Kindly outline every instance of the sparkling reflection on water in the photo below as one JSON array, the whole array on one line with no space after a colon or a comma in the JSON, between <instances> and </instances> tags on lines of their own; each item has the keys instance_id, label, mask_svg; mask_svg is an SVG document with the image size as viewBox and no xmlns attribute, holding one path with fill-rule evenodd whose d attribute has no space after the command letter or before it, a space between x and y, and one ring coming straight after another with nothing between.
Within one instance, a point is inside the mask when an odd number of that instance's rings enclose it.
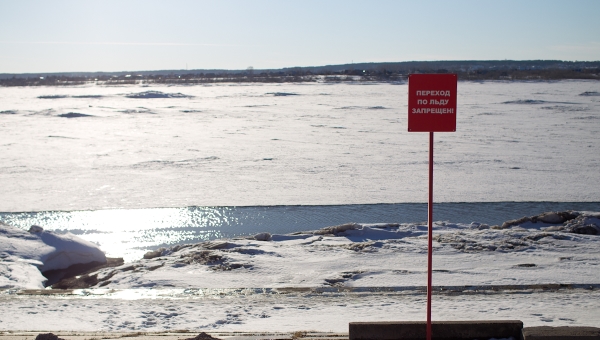
<instances>
[{"instance_id":1,"label":"sparkling reflection on water","mask_svg":"<svg viewBox=\"0 0 600 340\"><path fill-rule=\"evenodd\" d=\"M228 207L213 208L209 207L192 207L188 208L173 208L79 211L63 211L8 213L0 213L0 219L5 223L26 229L33 225L39 225L45 229L61 233L70 232L99 245L102 250L110 257L123 257L128 261L140 258L147 250L179 244L200 242L224 237L223 229L239 225L238 218L230 213L235 209Z\"/></svg>"},{"instance_id":2,"label":"sparkling reflection on water","mask_svg":"<svg viewBox=\"0 0 600 340\"><path fill-rule=\"evenodd\" d=\"M195 207L173 208L97 210L91 211L60 211L0 213L0 221L26 230L32 225L39 225L46 229L61 233L70 232L96 244L110 257L123 257L127 262L139 259L149 250L181 244L192 243L222 238L251 235L261 232L282 234L316 229L349 222L366 223L425 223L427 219L427 203L402 203L397 204L344 205L330 206L266 206L244 207ZM547 211L577 210L600 211L600 202L497 202L493 203L437 203L434 208L434 219L459 223L479 222L494 225L511 219L538 214Z\"/></svg>"}]
</instances>

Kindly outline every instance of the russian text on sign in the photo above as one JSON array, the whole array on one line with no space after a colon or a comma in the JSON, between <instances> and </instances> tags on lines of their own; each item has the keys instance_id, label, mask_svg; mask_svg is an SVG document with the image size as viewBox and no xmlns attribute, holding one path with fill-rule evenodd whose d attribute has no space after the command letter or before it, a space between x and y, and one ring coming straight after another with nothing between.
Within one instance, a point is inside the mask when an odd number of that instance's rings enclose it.
<instances>
[{"instance_id":1,"label":"russian text on sign","mask_svg":"<svg viewBox=\"0 0 600 340\"><path fill-rule=\"evenodd\" d=\"M413 114L421 114L425 113L438 114L453 114L455 109L451 108L413 108L412 111Z\"/></svg>"},{"instance_id":2,"label":"russian text on sign","mask_svg":"<svg viewBox=\"0 0 600 340\"><path fill-rule=\"evenodd\" d=\"M409 94L408 107L408 131L415 132L447 132L456 131L456 115L457 111L456 104L457 80L456 74L409 74L408 90Z\"/></svg>"},{"instance_id":3,"label":"russian text on sign","mask_svg":"<svg viewBox=\"0 0 600 340\"><path fill-rule=\"evenodd\" d=\"M416 95L419 96L443 96L450 97L451 95L451 91L445 90L447 91L426 91L420 90L422 91L416 91Z\"/></svg>"},{"instance_id":4,"label":"russian text on sign","mask_svg":"<svg viewBox=\"0 0 600 340\"><path fill-rule=\"evenodd\" d=\"M445 100L441 99L440 100L432 99L429 100L425 99L420 99L418 100L417 101L417 105L428 105L426 104L434 105L446 106L449 102L449 100Z\"/></svg>"}]
</instances>

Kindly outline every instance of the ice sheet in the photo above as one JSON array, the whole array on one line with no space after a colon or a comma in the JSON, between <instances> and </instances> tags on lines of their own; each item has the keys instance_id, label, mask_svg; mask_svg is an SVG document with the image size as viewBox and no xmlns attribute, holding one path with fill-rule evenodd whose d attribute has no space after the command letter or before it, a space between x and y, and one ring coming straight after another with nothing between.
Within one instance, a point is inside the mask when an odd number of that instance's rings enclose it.
<instances>
[{"instance_id":1,"label":"ice sheet","mask_svg":"<svg viewBox=\"0 0 600 340\"><path fill-rule=\"evenodd\" d=\"M0 112L11 112L0 116L0 185L6 198L0 201L0 211L78 210L82 209L213 206L427 202L428 135L424 133L407 133L407 86L394 84L317 84L228 84L201 86L134 86L22 87L0 88ZM593 81L561 81L557 82L459 82L457 133L437 133L435 139L435 201L440 202L562 201L600 201L598 190L591 184L600 182L599 162L600 99L579 94L600 91L600 83ZM134 95L148 92L164 94L152 97ZM275 93L293 93L297 95L279 96Z\"/></svg>"}]
</instances>

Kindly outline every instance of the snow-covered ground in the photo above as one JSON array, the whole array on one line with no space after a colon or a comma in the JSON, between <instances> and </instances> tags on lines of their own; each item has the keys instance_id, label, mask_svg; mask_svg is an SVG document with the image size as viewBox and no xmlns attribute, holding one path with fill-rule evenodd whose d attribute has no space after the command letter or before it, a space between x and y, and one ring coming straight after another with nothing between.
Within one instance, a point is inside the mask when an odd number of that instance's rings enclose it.
<instances>
[{"instance_id":1,"label":"snow-covered ground","mask_svg":"<svg viewBox=\"0 0 600 340\"><path fill-rule=\"evenodd\" d=\"M149 252L143 259L117 267L101 269L79 279L94 277L96 283L88 288L54 294L50 290L30 291L16 289L36 286L16 280L0 293L1 330L146 330L201 329L235 331L278 331L311 330L344 332L351 321L397 320L423 320L425 307L426 259L427 226L419 224L347 224L313 231L283 235L258 234L253 237L211 241ZM544 214L531 218L512 221L493 227L476 223L468 224L436 223L434 227L434 319L455 320L498 319L521 319L527 326L546 325L580 325L597 326L600 309L600 251L600 213L594 212ZM0 242L3 250L4 282L9 280L14 257L34 258L28 248L14 241L24 239L25 232L5 225ZM30 242L38 242L40 232L32 234ZM34 324L30 321L33 316L39 321Z\"/></svg>"},{"instance_id":2,"label":"snow-covered ground","mask_svg":"<svg viewBox=\"0 0 600 340\"><path fill-rule=\"evenodd\" d=\"M0 288L24 288L29 289L44 288L46 278L40 273L53 270L65 269L73 265L95 262L106 263L105 254L95 245L69 233L61 235L45 231L40 226L32 226L28 232L0 223Z\"/></svg>"},{"instance_id":3,"label":"snow-covered ground","mask_svg":"<svg viewBox=\"0 0 600 340\"><path fill-rule=\"evenodd\" d=\"M153 331L180 329L279 331L312 330L345 332L350 321L391 320L425 320L426 228L422 223L367 224L376 220L308 232L259 234L254 237L223 239L188 245L179 245L130 259L122 266L102 269L72 280L76 283L87 282L91 287L59 292L42 288L45 279L39 272L104 259L95 241L118 246L119 235L143 234L135 243L121 240L142 252L159 244L178 244L198 225L214 227L211 213L234 226L240 221L220 211L234 206L311 205L426 202L428 135L406 132L407 84L225 84L201 86L97 86L0 88L0 212L23 212L6 217L22 222L34 217L45 230L0 226L0 330L62 330ZM457 133L436 133L434 198L436 202L599 202L600 164L600 82L594 81L459 83ZM478 223L437 222L434 228L434 320L521 319L527 325L599 325L600 310L599 213L581 212L571 216L550 214L493 227ZM209 207L206 213L180 213L188 206ZM29 218L30 211L64 210L66 214L43 214ZM94 215L119 223L93 224ZM79 229L79 236L62 232Z\"/></svg>"},{"instance_id":4,"label":"snow-covered ground","mask_svg":"<svg viewBox=\"0 0 600 340\"><path fill-rule=\"evenodd\" d=\"M135 300L86 296L82 292L80 296L10 296L0 295L0 310L3 314L0 330L57 331L62 330L97 331L157 331L186 329L193 331L234 331L279 332L306 330L348 332L348 323L359 321L425 321L425 294L372 293L368 294L346 293L314 293L222 296L193 297L176 299L168 298L142 298ZM525 327L572 325L598 326L598 320L600 293L596 290L576 290L561 292L532 292L455 295L433 295L433 320L523 320Z\"/></svg>"},{"instance_id":5,"label":"snow-covered ground","mask_svg":"<svg viewBox=\"0 0 600 340\"><path fill-rule=\"evenodd\" d=\"M407 84L330 84L226 84L199 86L140 86L0 87L0 185L4 199L0 201L0 211L89 210L112 208L138 208L198 206L309 205L427 202L428 133L407 133ZM600 183L600 137L600 81L562 81L558 82L458 82L457 133L437 133L435 137L435 202L489 202L510 201L599 202L600 196L593 183ZM152 96L138 94L155 91Z\"/></svg>"}]
</instances>

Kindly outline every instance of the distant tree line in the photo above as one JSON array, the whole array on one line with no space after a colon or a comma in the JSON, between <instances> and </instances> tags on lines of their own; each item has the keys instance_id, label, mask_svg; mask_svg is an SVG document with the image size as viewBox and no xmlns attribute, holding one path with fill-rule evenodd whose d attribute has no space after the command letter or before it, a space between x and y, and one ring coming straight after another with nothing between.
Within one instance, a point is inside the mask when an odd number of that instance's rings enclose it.
<instances>
[{"instance_id":1,"label":"distant tree line","mask_svg":"<svg viewBox=\"0 0 600 340\"><path fill-rule=\"evenodd\" d=\"M404 82L411 73L457 73L459 80L468 81L497 80L542 80L585 79L600 80L600 62L579 62L543 61L448 61L426 62L375 63L336 65L313 67L300 67L272 70L258 70L251 68L245 70L171 71L120 72L115 74L99 73L27 74L0 74L0 86L67 86L94 83L101 85L154 84L199 84L222 83L270 83L323 82Z\"/></svg>"},{"instance_id":2,"label":"distant tree line","mask_svg":"<svg viewBox=\"0 0 600 340\"><path fill-rule=\"evenodd\" d=\"M80 77L58 76L50 76L46 77L15 77L4 79L0 79L0 86L55 86L76 85L80 85L88 83L89 79Z\"/></svg>"},{"instance_id":3,"label":"distant tree line","mask_svg":"<svg viewBox=\"0 0 600 340\"><path fill-rule=\"evenodd\" d=\"M585 79L600 80L600 68L596 68L584 69L578 68L576 69L555 69L533 70L479 70L471 72L458 72L458 78L462 80L547 80L578 79Z\"/></svg>"}]
</instances>

